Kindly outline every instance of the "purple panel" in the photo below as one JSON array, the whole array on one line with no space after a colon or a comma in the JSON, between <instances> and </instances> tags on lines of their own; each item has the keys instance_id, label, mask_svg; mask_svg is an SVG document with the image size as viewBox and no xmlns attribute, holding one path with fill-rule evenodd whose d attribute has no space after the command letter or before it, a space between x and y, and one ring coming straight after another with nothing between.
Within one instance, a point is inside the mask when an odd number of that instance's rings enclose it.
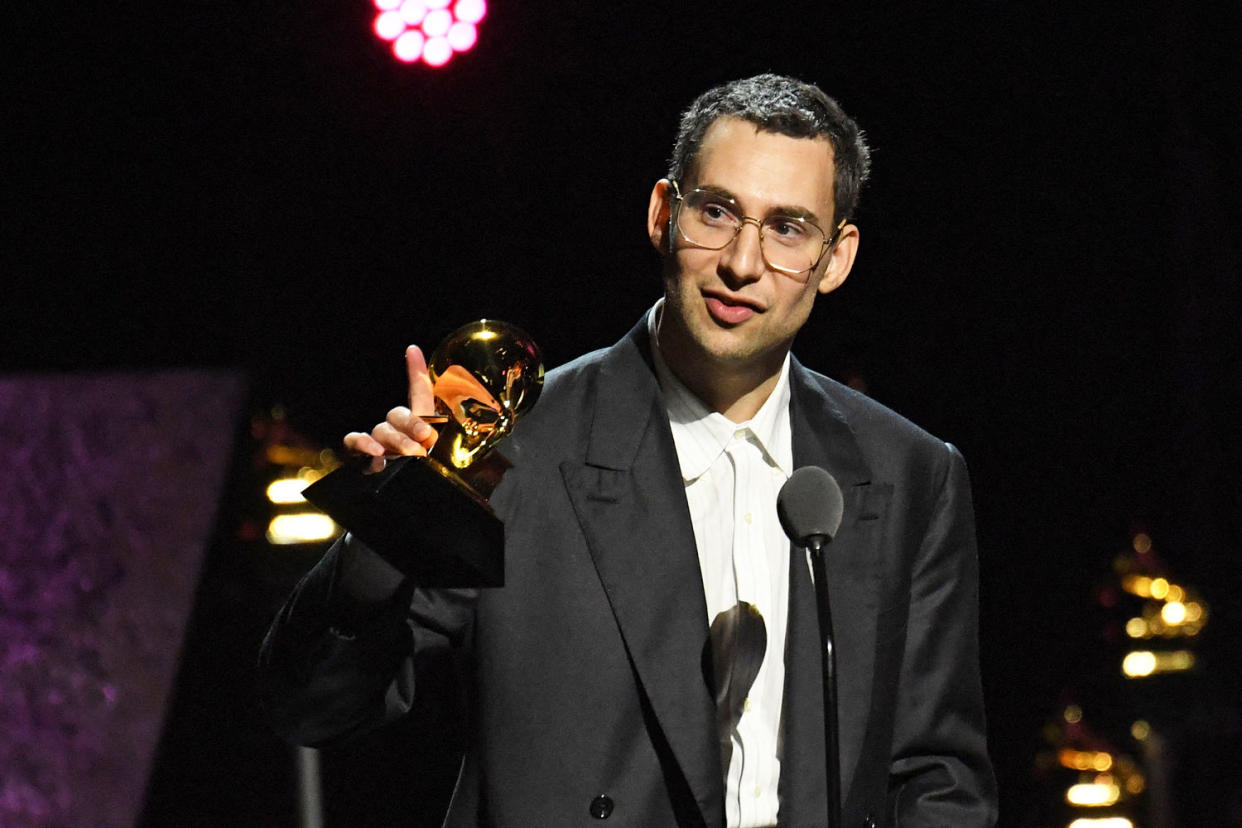
<instances>
[{"instance_id":1,"label":"purple panel","mask_svg":"<svg viewBox=\"0 0 1242 828\"><path fill-rule=\"evenodd\" d=\"M33 377L0 380L0 601L0 824L133 825L141 806L145 782L177 666L182 638L233 448L234 430L243 400L243 382L236 375L207 372L170 372L161 374Z\"/></svg>"}]
</instances>

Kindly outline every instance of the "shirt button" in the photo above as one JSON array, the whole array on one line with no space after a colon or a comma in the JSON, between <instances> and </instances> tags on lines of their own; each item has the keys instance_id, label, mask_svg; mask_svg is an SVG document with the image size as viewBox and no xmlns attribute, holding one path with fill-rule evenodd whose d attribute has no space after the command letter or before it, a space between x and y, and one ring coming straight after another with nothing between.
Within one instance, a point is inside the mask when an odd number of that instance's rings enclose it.
<instances>
[{"instance_id":1,"label":"shirt button","mask_svg":"<svg viewBox=\"0 0 1242 828\"><path fill-rule=\"evenodd\" d=\"M744 701L743 706L743 712L750 712L751 708L751 701L748 696Z\"/></svg>"},{"instance_id":2,"label":"shirt button","mask_svg":"<svg viewBox=\"0 0 1242 828\"><path fill-rule=\"evenodd\" d=\"M746 524L752 524L752 512L747 512L744 516L744 520Z\"/></svg>"},{"instance_id":3,"label":"shirt button","mask_svg":"<svg viewBox=\"0 0 1242 828\"><path fill-rule=\"evenodd\" d=\"M762 786L756 786L754 790L754 795L757 799L762 796Z\"/></svg>"},{"instance_id":4,"label":"shirt button","mask_svg":"<svg viewBox=\"0 0 1242 828\"><path fill-rule=\"evenodd\" d=\"M599 795L590 803L589 812L592 817L600 820L607 819L612 813L614 806L613 800L608 795Z\"/></svg>"}]
</instances>

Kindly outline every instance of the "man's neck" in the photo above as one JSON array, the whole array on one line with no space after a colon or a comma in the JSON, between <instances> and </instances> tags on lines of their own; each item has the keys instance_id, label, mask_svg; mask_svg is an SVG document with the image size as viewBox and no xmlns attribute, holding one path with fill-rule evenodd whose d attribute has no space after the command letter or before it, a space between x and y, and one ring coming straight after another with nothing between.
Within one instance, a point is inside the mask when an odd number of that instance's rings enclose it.
<instances>
[{"instance_id":1,"label":"man's neck","mask_svg":"<svg viewBox=\"0 0 1242 828\"><path fill-rule=\"evenodd\" d=\"M740 423L751 419L755 416L777 386L788 349L745 362L716 360L702 355L693 355L681 340L679 333L666 326L657 324L656 344L665 363L676 378L709 408L720 413L733 422Z\"/></svg>"}]
</instances>

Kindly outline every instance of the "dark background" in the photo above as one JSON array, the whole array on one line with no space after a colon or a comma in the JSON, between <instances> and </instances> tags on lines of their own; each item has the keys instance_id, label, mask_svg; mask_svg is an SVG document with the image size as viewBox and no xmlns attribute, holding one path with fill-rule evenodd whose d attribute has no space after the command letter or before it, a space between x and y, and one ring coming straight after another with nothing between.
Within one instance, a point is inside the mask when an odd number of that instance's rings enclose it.
<instances>
[{"instance_id":1,"label":"dark background","mask_svg":"<svg viewBox=\"0 0 1242 828\"><path fill-rule=\"evenodd\" d=\"M1194 697L1202 716L1176 733L1236 729L1239 703L1239 468L1239 141L1239 8L1052 3L696 4L492 3L475 48L440 70L398 64L369 32L371 10L363 0L297 4L231 2L139 3L103 10L45 6L18 14L11 30L4 138L4 325L0 327L0 371L12 374L201 366L238 368L250 378L255 409L280 403L298 430L325 445L375 421L404 395L401 353L409 341L430 347L459 323L489 315L530 330L552 366L618 339L658 295L657 260L644 234L647 193L664 169L679 110L708 85L769 69L816 81L864 125L874 149L874 175L861 200L861 255L846 286L821 301L795 349L804 363L841 378L864 378L870 394L961 448L972 468L982 557L983 662L992 744L1008 823L1021 825L1044 793L1034 770L1042 725L1071 696L1106 719L1134 701L1114 687L1121 645L1102 641L1092 594L1138 527L1147 529L1175 578L1198 589L1213 606ZM309 560L241 562L224 526L205 569L152 799L154 811L209 821L210 813L292 815L291 760L249 716L247 691L252 650L281 590ZM327 759L329 810L342 813L369 792L366 813L383 822L377 753L402 751L407 731ZM1242 825L1236 776L1214 765L1234 792L1209 821ZM439 742L407 761L441 767ZM439 792L453 773L411 771ZM279 767L273 785L236 780Z\"/></svg>"}]
</instances>

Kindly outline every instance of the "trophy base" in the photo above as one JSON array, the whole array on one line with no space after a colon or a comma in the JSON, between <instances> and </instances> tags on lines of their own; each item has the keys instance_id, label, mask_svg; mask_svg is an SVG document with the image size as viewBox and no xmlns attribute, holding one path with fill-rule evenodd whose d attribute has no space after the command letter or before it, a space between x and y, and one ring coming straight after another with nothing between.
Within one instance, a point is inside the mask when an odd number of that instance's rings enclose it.
<instances>
[{"instance_id":1,"label":"trophy base","mask_svg":"<svg viewBox=\"0 0 1242 828\"><path fill-rule=\"evenodd\" d=\"M503 523L480 496L429 457L402 457L389 460L381 472L367 473L372 458L355 458L305 489L303 496L402 572L418 587L501 587L504 582Z\"/></svg>"}]
</instances>

